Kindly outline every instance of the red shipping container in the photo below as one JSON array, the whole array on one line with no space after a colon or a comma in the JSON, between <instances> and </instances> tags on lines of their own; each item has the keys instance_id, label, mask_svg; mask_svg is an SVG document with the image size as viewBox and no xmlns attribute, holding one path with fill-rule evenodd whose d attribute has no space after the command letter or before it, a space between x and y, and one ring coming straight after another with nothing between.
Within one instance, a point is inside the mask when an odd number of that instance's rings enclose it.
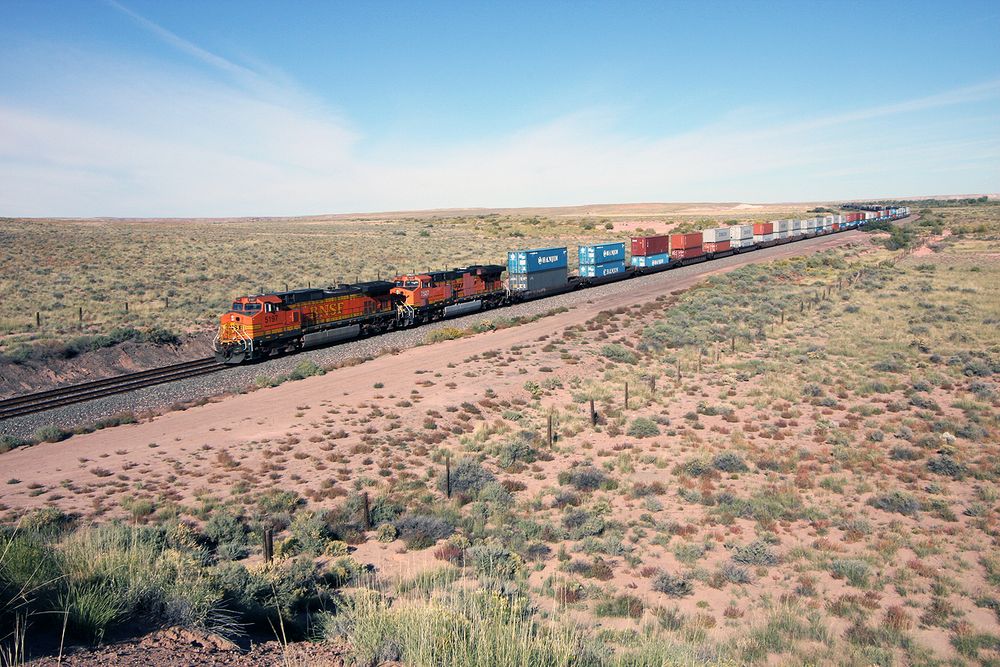
<instances>
[{"instance_id":1,"label":"red shipping container","mask_svg":"<svg viewBox=\"0 0 1000 667\"><path fill-rule=\"evenodd\" d=\"M765 235L774 233L774 227L773 223L755 223L753 226L753 231L754 235Z\"/></svg>"},{"instance_id":2,"label":"red shipping container","mask_svg":"<svg viewBox=\"0 0 1000 667\"><path fill-rule=\"evenodd\" d=\"M631 254L634 256L644 256L661 254L669 252L669 237L664 235L657 236L635 237L631 238Z\"/></svg>"},{"instance_id":3,"label":"red shipping container","mask_svg":"<svg viewBox=\"0 0 1000 667\"><path fill-rule=\"evenodd\" d=\"M685 249L699 247L702 245L702 232L682 234L674 234L670 236L670 247L671 251L678 249Z\"/></svg>"},{"instance_id":4,"label":"red shipping container","mask_svg":"<svg viewBox=\"0 0 1000 667\"><path fill-rule=\"evenodd\" d=\"M673 259L687 259L702 256L704 253L701 245L684 248L675 248L671 249L670 254Z\"/></svg>"},{"instance_id":5,"label":"red shipping container","mask_svg":"<svg viewBox=\"0 0 1000 667\"><path fill-rule=\"evenodd\" d=\"M703 249L705 253L715 253L729 251L731 248L731 243L730 239L725 241L707 242L703 243Z\"/></svg>"},{"instance_id":6,"label":"red shipping container","mask_svg":"<svg viewBox=\"0 0 1000 667\"><path fill-rule=\"evenodd\" d=\"M835 232L840 230L840 224L838 223L833 223L832 226L832 231L834 231Z\"/></svg>"}]
</instances>

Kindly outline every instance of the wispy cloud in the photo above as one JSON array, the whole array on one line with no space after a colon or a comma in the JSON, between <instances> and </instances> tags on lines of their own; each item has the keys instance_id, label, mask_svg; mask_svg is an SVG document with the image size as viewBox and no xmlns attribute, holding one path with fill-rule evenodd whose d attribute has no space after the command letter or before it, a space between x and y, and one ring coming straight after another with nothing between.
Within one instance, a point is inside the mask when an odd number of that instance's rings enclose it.
<instances>
[{"instance_id":1,"label":"wispy cloud","mask_svg":"<svg viewBox=\"0 0 1000 667\"><path fill-rule=\"evenodd\" d=\"M686 133L642 137L627 133L622 110L583 109L493 139L427 146L421 142L368 149L358 128L265 63L249 67L221 56L154 23L114 0L105 1L149 33L204 66L200 74L163 62L128 62L93 53L59 64L60 78L43 84L75 93L64 96L80 104L27 104L0 94L0 215L158 216L269 215L462 206L506 206L573 204L598 201L793 200L967 190L1000 183L1000 136L995 127L977 138L948 122L888 123L931 110L982 103L1000 97L1000 80L885 104L866 106L842 113L762 125L739 111Z\"/></svg>"}]
</instances>

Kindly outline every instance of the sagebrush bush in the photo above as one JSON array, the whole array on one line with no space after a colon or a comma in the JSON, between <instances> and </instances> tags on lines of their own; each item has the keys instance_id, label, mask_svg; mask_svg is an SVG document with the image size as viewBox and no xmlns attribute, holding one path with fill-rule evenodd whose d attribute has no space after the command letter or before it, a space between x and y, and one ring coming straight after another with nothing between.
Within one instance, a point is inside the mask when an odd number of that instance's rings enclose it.
<instances>
[{"instance_id":1,"label":"sagebrush bush","mask_svg":"<svg viewBox=\"0 0 1000 667\"><path fill-rule=\"evenodd\" d=\"M921 510L920 502L908 494L898 491L893 491L888 493L879 494L869 499L868 504L875 508L890 512L894 512L909 516L915 515Z\"/></svg>"},{"instance_id":2,"label":"sagebrush bush","mask_svg":"<svg viewBox=\"0 0 1000 667\"><path fill-rule=\"evenodd\" d=\"M451 535L454 531L454 526L444 519L436 516L416 514L409 514L396 521L395 526L400 536L404 541L408 549L418 550L430 547L437 541Z\"/></svg>"},{"instance_id":3,"label":"sagebrush bush","mask_svg":"<svg viewBox=\"0 0 1000 667\"><path fill-rule=\"evenodd\" d=\"M693 594L693 584L686 578L663 572L656 577L653 581L653 590L667 595L670 597L684 597Z\"/></svg>"},{"instance_id":4,"label":"sagebrush bush","mask_svg":"<svg viewBox=\"0 0 1000 667\"><path fill-rule=\"evenodd\" d=\"M724 452L715 456L712 461L712 466L716 469L723 472L732 473L747 472L749 468L740 455L734 452Z\"/></svg>"},{"instance_id":5,"label":"sagebrush bush","mask_svg":"<svg viewBox=\"0 0 1000 667\"><path fill-rule=\"evenodd\" d=\"M451 490L453 494L460 494L475 498L486 483L495 482L495 476L483 467L481 463L474 457L464 457L451 468ZM441 471L438 481L438 489L444 493L447 489L447 481L445 471Z\"/></svg>"},{"instance_id":6,"label":"sagebrush bush","mask_svg":"<svg viewBox=\"0 0 1000 667\"><path fill-rule=\"evenodd\" d=\"M563 485L570 485L580 491L593 491L602 487L608 480L607 475L600 470L591 466L579 466L560 472L558 476L559 483Z\"/></svg>"},{"instance_id":7,"label":"sagebrush bush","mask_svg":"<svg viewBox=\"0 0 1000 667\"><path fill-rule=\"evenodd\" d=\"M779 560L778 556L773 552L767 543L761 540L755 540L744 546L737 547L734 552L732 558L734 562L748 565L771 566L777 564Z\"/></svg>"},{"instance_id":8,"label":"sagebrush bush","mask_svg":"<svg viewBox=\"0 0 1000 667\"><path fill-rule=\"evenodd\" d=\"M632 437L639 438L653 437L660 434L658 426L653 420L643 417L638 417L633 420L628 429L627 434Z\"/></svg>"}]
</instances>

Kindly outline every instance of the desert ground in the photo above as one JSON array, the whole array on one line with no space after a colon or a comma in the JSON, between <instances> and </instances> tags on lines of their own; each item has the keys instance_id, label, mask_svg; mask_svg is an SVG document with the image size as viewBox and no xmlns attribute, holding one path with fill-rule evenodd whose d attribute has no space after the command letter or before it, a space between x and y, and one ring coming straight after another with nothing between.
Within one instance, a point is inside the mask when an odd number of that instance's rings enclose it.
<instances>
[{"instance_id":1,"label":"desert ground","mask_svg":"<svg viewBox=\"0 0 1000 667\"><path fill-rule=\"evenodd\" d=\"M156 662L246 664L248 637L258 642L259 662L278 664L849 664L993 664L1000 659L1000 395L999 206L927 208L899 234L904 247L886 249L887 235L833 236L813 253L728 269L583 305L502 331L461 333L455 338L144 421L0 453L0 512L14 531L1 534L2 617L16 619L31 597L61 611L72 640L69 664L138 664L151 641L127 621L152 615L171 628ZM737 205L572 209L538 223L544 235L500 238L515 244L568 238L591 215L610 221L609 239L631 231L629 224L675 226L717 216L787 216ZM474 218L428 216L412 221L370 221L408 234L434 219L430 234L460 248L476 232ZM57 645L37 638L61 624L34 616L13 635L43 655L34 664L56 664ZM258 222L220 232L232 245L241 231L261 251ZM332 234L340 219L288 222ZM137 232L127 223L44 222ZM264 563L261 535L274 530L275 561ZM7 340L36 335L11 326Z\"/></svg>"}]
</instances>

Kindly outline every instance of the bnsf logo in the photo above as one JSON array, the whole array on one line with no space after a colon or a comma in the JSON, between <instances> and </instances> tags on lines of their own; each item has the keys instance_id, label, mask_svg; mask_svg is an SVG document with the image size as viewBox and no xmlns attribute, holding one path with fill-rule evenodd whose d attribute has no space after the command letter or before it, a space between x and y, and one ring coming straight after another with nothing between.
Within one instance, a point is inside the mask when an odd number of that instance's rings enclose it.
<instances>
[{"instance_id":1,"label":"bnsf logo","mask_svg":"<svg viewBox=\"0 0 1000 667\"><path fill-rule=\"evenodd\" d=\"M549 256L545 257L539 257L537 261L541 264L551 263L559 261L560 257L558 256Z\"/></svg>"}]
</instances>

